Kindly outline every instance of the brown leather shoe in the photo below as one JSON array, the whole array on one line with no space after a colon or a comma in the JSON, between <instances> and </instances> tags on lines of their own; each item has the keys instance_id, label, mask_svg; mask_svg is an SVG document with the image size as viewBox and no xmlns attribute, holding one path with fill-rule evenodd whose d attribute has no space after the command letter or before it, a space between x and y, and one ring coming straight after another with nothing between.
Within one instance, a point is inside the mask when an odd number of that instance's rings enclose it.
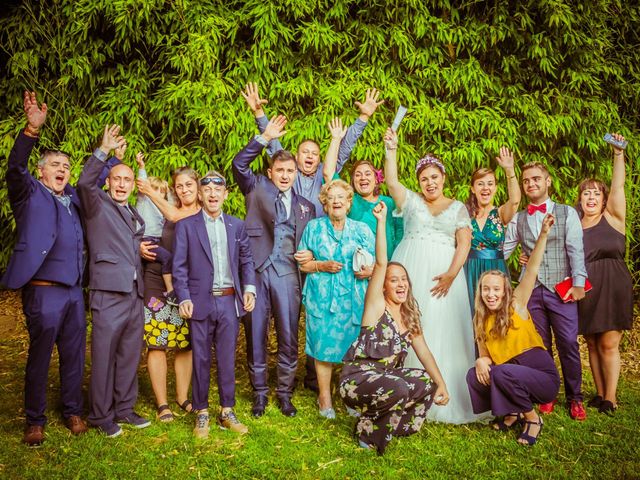
<instances>
[{"instance_id":1,"label":"brown leather shoe","mask_svg":"<svg viewBox=\"0 0 640 480\"><path fill-rule=\"evenodd\" d=\"M44 426L36 425L28 425L25 429L24 434L22 441L29 446L32 447L41 445L44 440Z\"/></svg>"},{"instance_id":2,"label":"brown leather shoe","mask_svg":"<svg viewBox=\"0 0 640 480\"><path fill-rule=\"evenodd\" d=\"M73 415L65 420L65 426L75 435L80 435L85 433L88 431L88 427L86 423L80 416Z\"/></svg>"}]
</instances>

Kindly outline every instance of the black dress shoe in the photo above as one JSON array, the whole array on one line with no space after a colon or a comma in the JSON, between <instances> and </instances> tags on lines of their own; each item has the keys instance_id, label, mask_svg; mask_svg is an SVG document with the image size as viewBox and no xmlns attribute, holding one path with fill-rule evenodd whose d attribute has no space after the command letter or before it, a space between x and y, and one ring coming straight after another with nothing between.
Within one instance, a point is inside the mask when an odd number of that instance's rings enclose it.
<instances>
[{"instance_id":1,"label":"black dress shoe","mask_svg":"<svg viewBox=\"0 0 640 480\"><path fill-rule=\"evenodd\" d=\"M588 407L592 407L598 409L602 403L603 401L603 397L599 395L595 395L587 404Z\"/></svg>"},{"instance_id":2,"label":"black dress shoe","mask_svg":"<svg viewBox=\"0 0 640 480\"><path fill-rule=\"evenodd\" d=\"M612 416L617 408L617 406L612 403L613 402L607 400L603 400L600 405L598 409L599 413L603 413L609 416Z\"/></svg>"},{"instance_id":3,"label":"black dress shoe","mask_svg":"<svg viewBox=\"0 0 640 480\"><path fill-rule=\"evenodd\" d=\"M283 415L289 417L293 417L297 415L297 410L289 398L279 398L278 401L278 406Z\"/></svg>"},{"instance_id":4,"label":"black dress shoe","mask_svg":"<svg viewBox=\"0 0 640 480\"><path fill-rule=\"evenodd\" d=\"M263 396L255 397L252 408L252 415L255 417L260 417L264 415L266 407L268 402L267 397Z\"/></svg>"}]
</instances>

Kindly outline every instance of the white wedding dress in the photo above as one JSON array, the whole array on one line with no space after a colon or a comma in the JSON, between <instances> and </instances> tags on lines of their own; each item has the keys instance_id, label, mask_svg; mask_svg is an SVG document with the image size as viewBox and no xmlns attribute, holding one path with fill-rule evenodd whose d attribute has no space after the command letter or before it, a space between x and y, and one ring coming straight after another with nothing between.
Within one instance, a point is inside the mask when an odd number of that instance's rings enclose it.
<instances>
[{"instance_id":1,"label":"white wedding dress","mask_svg":"<svg viewBox=\"0 0 640 480\"><path fill-rule=\"evenodd\" d=\"M456 229L472 227L465 205L456 200L445 210L436 216L432 215L422 197L407 189L405 203L393 215L403 217L404 227L404 237L394 252L392 260L399 262L405 266L412 284L412 290L421 310L423 334L442 374L451 399L446 406L432 405L427 414L427 420L456 424L468 423L485 419L487 415L477 415L473 414L466 378L467 371L475 365L475 353L473 329L464 270L461 269L446 296L439 298L433 297L429 291L438 283L432 279L437 275L445 273L449 269L454 255ZM404 365L409 368L423 368L412 348Z\"/></svg>"}]
</instances>

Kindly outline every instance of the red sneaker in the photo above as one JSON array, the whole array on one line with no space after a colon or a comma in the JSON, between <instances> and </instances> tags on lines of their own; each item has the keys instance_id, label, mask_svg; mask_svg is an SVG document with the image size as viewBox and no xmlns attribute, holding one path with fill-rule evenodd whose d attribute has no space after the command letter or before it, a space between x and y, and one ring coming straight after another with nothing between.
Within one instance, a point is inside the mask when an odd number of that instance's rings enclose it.
<instances>
[{"instance_id":1,"label":"red sneaker","mask_svg":"<svg viewBox=\"0 0 640 480\"><path fill-rule=\"evenodd\" d=\"M587 415L582 401L572 400L570 403L569 412L572 419L580 421L584 421Z\"/></svg>"},{"instance_id":2,"label":"red sneaker","mask_svg":"<svg viewBox=\"0 0 640 480\"><path fill-rule=\"evenodd\" d=\"M557 402L557 399L555 399L551 402L545 403L539 405L539 412L542 414L548 414L552 413Z\"/></svg>"}]
</instances>

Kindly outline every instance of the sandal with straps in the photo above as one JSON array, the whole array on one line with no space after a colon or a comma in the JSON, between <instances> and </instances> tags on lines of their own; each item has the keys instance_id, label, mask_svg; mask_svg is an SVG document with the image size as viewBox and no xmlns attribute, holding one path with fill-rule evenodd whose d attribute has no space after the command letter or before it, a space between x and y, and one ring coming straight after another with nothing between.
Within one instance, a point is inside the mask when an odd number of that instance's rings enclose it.
<instances>
[{"instance_id":1,"label":"sandal with straps","mask_svg":"<svg viewBox=\"0 0 640 480\"><path fill-rule=\"evenodd\" d=\"M193 409L191 401L190 402L187 398L184 402L181 403L180 404L176 398L176 404L186 413L192 413Z\"/></svg>"},{"instance_id":2,"label":"sandal with straps","mask_svg":"<svg viewBox=\"0 0 640 480\"><path fill-rule=\"evenodd\" d=\"M528 446L533 446L536 442L540 435L541 434L544 423L541 416L539 416L537 421L528 421L524 420L525 428L523 432L518 436L518 440L524 440ZM535 425L540 427L540 428L536 436L529 435L530 425ZM525 443L517 442L519 443L523 444Z\"/></svg>"},{"instance_id":3,"label":"sandal with straps","mask_svg":"<svg viewBox=\"0 0 640 480\"><path fill-rule=\"evenodd\" d=\"M168 423L174 420L174 416L169 407L168 404L164 404L157 407L157 415L156 415L159 421L163 423ZM164 411L168 411L168 413L160 414Z\"/></svg>"},{"instance_id":4,"label":"sandal with straps","mask_svg":"<svg viewBox=\"0 0 640 480\"><path fill-rule=\"evenodd\" d=\"M505 415L501 419L497 419L492 423L494 430L502 432L507 432L509 429L522 423L523 418L520 413L510 413ZM516 419L512 424L508 424L504 421L510 418L515 418Z\"/></svg>"}]
</instances>

